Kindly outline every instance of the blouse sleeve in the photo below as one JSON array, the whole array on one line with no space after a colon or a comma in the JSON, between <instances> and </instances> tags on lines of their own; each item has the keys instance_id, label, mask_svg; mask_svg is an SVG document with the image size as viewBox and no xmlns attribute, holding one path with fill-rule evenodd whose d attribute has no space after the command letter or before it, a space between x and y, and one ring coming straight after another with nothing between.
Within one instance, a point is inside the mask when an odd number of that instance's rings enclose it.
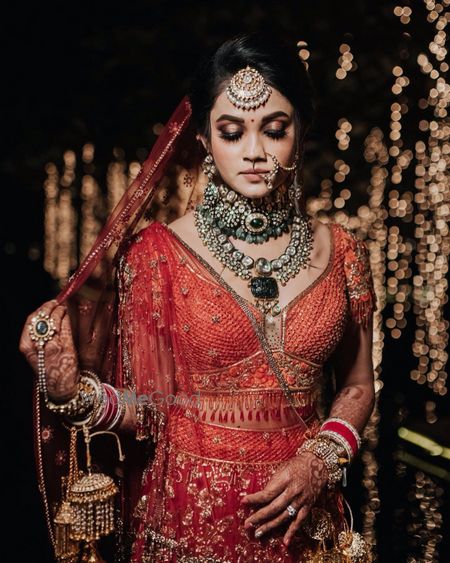
<instances>
[{"instance_id":1,"label":"blouse sleeve","mask_svg":"<svg viewBox=\"0 0 450 563\"><path fill-rule=\"evenodd\" d=\"M345 236L344 263L344 268L346 280L346 285L350 306L350 313L355 322L367 327L373 313L376 309L376 297L370 263L370 258L368 249L364 241L358 237L355 233L344 227Z\"/></svg>"},{"instance_id":2,"label":"blouse sleeve","mask_svg":"<svg viewBox=\"0 0 450 563\"><path fill-rule=\"evenodd\" d=\"M166 422L166 402L163 398L174 391L174 362L170 335L163 304L163 267L159 255L153 247L151 236L137 234L130 242L120 259L118 268L119 306L118 340L119 344L118 357L120 368L117 373L116 384L130 390L136 403L136 440L151 439L156 442L159 438Z\"/></svg>"}]
</instances>

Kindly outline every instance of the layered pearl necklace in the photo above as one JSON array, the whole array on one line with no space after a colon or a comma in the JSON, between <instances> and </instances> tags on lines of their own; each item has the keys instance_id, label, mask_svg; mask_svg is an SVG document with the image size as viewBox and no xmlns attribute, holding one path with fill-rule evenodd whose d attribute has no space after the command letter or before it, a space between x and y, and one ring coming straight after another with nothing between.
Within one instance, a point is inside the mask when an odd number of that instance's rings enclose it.
<instances>
[{"instance_id":1,"label":"layered pearl necklace","mask_svg":"<svg viewBox=\"0 0 450 563\"><path fill-rule=\"evenodd\" d=\"M313 233L309 217L302 215L296 215L293 207L276 216L289 221L292 225L290 241L283 253L277 258L270 260L264 257L254 259L238 250L230 240L222 222L217 221L212 203L217 194L221 195L222 201L228 202L228 207L221 205L219 215L241 216L241 224L248 225L252 229L268 230L270 220L264 219L268 214L266 207L261 207L260 213L252 201L245 205L242 200L250 200L250 198L227 196L230 192L237 193L223 185L217 187L210 181L205 190L204 204L198 204L194 210L195 224L201 239L210 251L221 263L243 279L249 280L249 286L257 307L263 314L273 317L281 313L281 308L278 301L279 291L277 281L283 286L303 268L307 267L312 249ZM281 227L271 229L274 237L281 235ZM249 213L248 205L253 207ZM252 242L248 237L243 239ZM251 274L254 269L257 275ZM240 221L233 220L237 225Z\"/></svg>"}]
</instances>

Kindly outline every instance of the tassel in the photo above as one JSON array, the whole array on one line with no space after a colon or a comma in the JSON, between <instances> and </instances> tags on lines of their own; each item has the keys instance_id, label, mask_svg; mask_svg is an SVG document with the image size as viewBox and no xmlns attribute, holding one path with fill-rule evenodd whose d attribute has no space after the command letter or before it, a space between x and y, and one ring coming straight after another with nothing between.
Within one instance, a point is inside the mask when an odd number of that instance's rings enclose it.
<instances>
[{"instance_id":1,"label":"tassel","mask_svg":"<svg viewBox=\"0 0 450 563\"><path fill-rule=\"evenodd\" d=\"M225 412L225 414L223 418L223 422L227 422L228 420L228 412Z\"/></svg>"},{"instance_id":2,"label":"tassel","mask_svg":"<svg viewBox=\"0 0 450 563\"><path fill-rule=\"evenodd\" d=\"M241 409L240 414L240 420L243 421L245 420L243 411Z\"/></svg>"},{"instance_id":3,"label":"tassel","mask_svg":"<svg viewBox=\"0 0 450 563\"><path fill-rule=\"evenodd\" d=\"M265 421L268 421L269 417L269 411L265 410L264 413L264 417Z\"/></svg>"},{"instance_id":4,"label":"tassel","mask_svg":"<svg viewBox=\"0 0 450 563\"><path fill-rule=\"evenodd\" d=\"M260 411L258 411L260 410L256 411L256 420L259 421L260 421Z\"/></svg>"},{"instance_id":5,"label":"tassel","mask_svg":"<svg viewBox=\"0 0 450 563\"><path fill-rule=\"evenodd\" d=\"M350 302L351 313L356 322L366 328L368 327L370 317L375 307L375 302L376 298L371 291L364 296L361 296L356 299L351 299Z\"/></svg>"},{"instance_id":6,"label":"tassel","mask_svg":"<svg viewBox=\"0 0 450 563\"><path fill-rule=\"evenodd\" d=\"M234 410L231 414L231 415L230 419L233 424L235 421L235 415Z\"/></svg>"},{"instance_id":7,"label":"tassel","mask_svg":"<svg viewBox=\"0 0 450 563\"><path fill-rule=\"evenodd\" d=\"M206 417L206 410L205 410L202 415L201 420L204 421L205 421Z\"/></svg>"},{"instance_id":8,"label":"tassel","mask_svg":"<svg viewBox=\"0 0 450 563\"><path fill-rule=\"evenodd\" d=\"M54 519L55 527L55 538L56 546L55 553L57 561L63 561L67 563L77 563L79 554L79 543L70 538L70 529L75 521L75 515L69 502L63 501Z\"/></svg>"}]
</instances>

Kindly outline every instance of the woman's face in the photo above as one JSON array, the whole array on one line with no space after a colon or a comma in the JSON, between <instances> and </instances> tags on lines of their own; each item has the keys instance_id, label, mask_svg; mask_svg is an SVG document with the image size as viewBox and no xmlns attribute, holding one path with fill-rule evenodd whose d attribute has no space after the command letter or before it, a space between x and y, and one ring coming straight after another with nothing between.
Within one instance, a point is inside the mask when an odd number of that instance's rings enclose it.
<instances>
[{"instance_id":1,"label":"woman's face","mask_svg":"<svg viewBox=\"0 0 450 563\"><path fill-rule=\"evenodd\" d=\"M258 108L249 110L238 109L228 99L224 90L218 97L210 113L211 133L209 148L220 176L227 185L245 197L258 198L266 196L274 190L268 190L263 177L257 174L245 174L253 168L262 173L269 172L273 167L274 163L270 155L274 155L283 166L292 166L295 153L295 126L293 105L277 90L272 87L272 92L267 102ZM290 172L280 170L274 179L274 189L283 183ZM204 145L206 140L202 138Z\"/></svg>"}]
</instances>

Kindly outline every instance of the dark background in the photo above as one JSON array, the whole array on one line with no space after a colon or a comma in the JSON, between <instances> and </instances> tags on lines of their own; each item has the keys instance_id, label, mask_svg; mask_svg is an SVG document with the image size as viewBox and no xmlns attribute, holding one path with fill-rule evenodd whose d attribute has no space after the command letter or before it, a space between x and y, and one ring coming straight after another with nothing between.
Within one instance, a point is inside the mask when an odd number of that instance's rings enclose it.
<instances>
[{"instance_id":1,"label":"dark background","mask_svg":"<svg viewBox=\"0 0 450 563\"><path fill-rule=\"evenodd\" d=\"M393 13L396 2L301 2L185 2L139 1L117 4L98 2L9 4L2 17L3 67L3 147L0 157L3 190L1 255L4 364L2 403L6 441L2 455L7 501L3 514L10 525L4 532L4 541L20 560L51 561L34 467L32 436L32 374L18 351L19 336L26 316L57 292L56 284L43 269L43 216L45 165L51 161L61 166L64 149L78 151L87 142L95 143L97 172L100 179L112 157L114 147L122 147L126 160L143 160L154 141L153 124L166 121L184 93L199 55L213 51L222 41L240 32L265 29L284 36L295 45L299 39L308 41L310 70L316 90L317 118L306 158L308 194L318 194L320 181L333 176L335 158L344 158L352 167L347 183L352 191L349 213L366 201L370 168L363 158L362 141L374 125L389 133L389 106L398 99L391 93L393 65L403 65L412 82L406 94L411 105L402 135L407 146L413 147L416 140L423 137L416 125L424 117L416 102L428 92L427 78L418 71L417 54L427 49L434 27L426 21L426 11L422 3L401 3L414 7L410 25L402 25ZM420 545L434 534L442 533L449 521L448 506L449 483L432 477L442 491L444 523L442 529L418 532L413 523L426 517L412 491L416 467L407 465L400 470L394 459L397 451L409 448L400 442L396 430L400 423L418 429L449 447L448 397L438 398L426 387L410 381L409 373L417 364L410 351L415 321L411 313L402 339L394 340L386 333L383 349L380 440L376 453L379 470L380 508L375 522L379 561L424 561ZM361 465L358 461L351 472L348 499L352 506L357 530L362 520L358 508L362 503ZM349 43L359 67L342 81L335 79L340 43ZM344 115L353 125L351 148L343 154L336 148L336 121ZM438 421L432 425L425 422L425 400L436 400ZM447 461L428 458L422 450L409 449L414 455L450 469ZM449 560L448 538L438 548L441 561ZM413 189L413 170L406 174L404 183L395 189ZM31 550L31 559L24 556Z\"/></svg>"}]
</instances>

